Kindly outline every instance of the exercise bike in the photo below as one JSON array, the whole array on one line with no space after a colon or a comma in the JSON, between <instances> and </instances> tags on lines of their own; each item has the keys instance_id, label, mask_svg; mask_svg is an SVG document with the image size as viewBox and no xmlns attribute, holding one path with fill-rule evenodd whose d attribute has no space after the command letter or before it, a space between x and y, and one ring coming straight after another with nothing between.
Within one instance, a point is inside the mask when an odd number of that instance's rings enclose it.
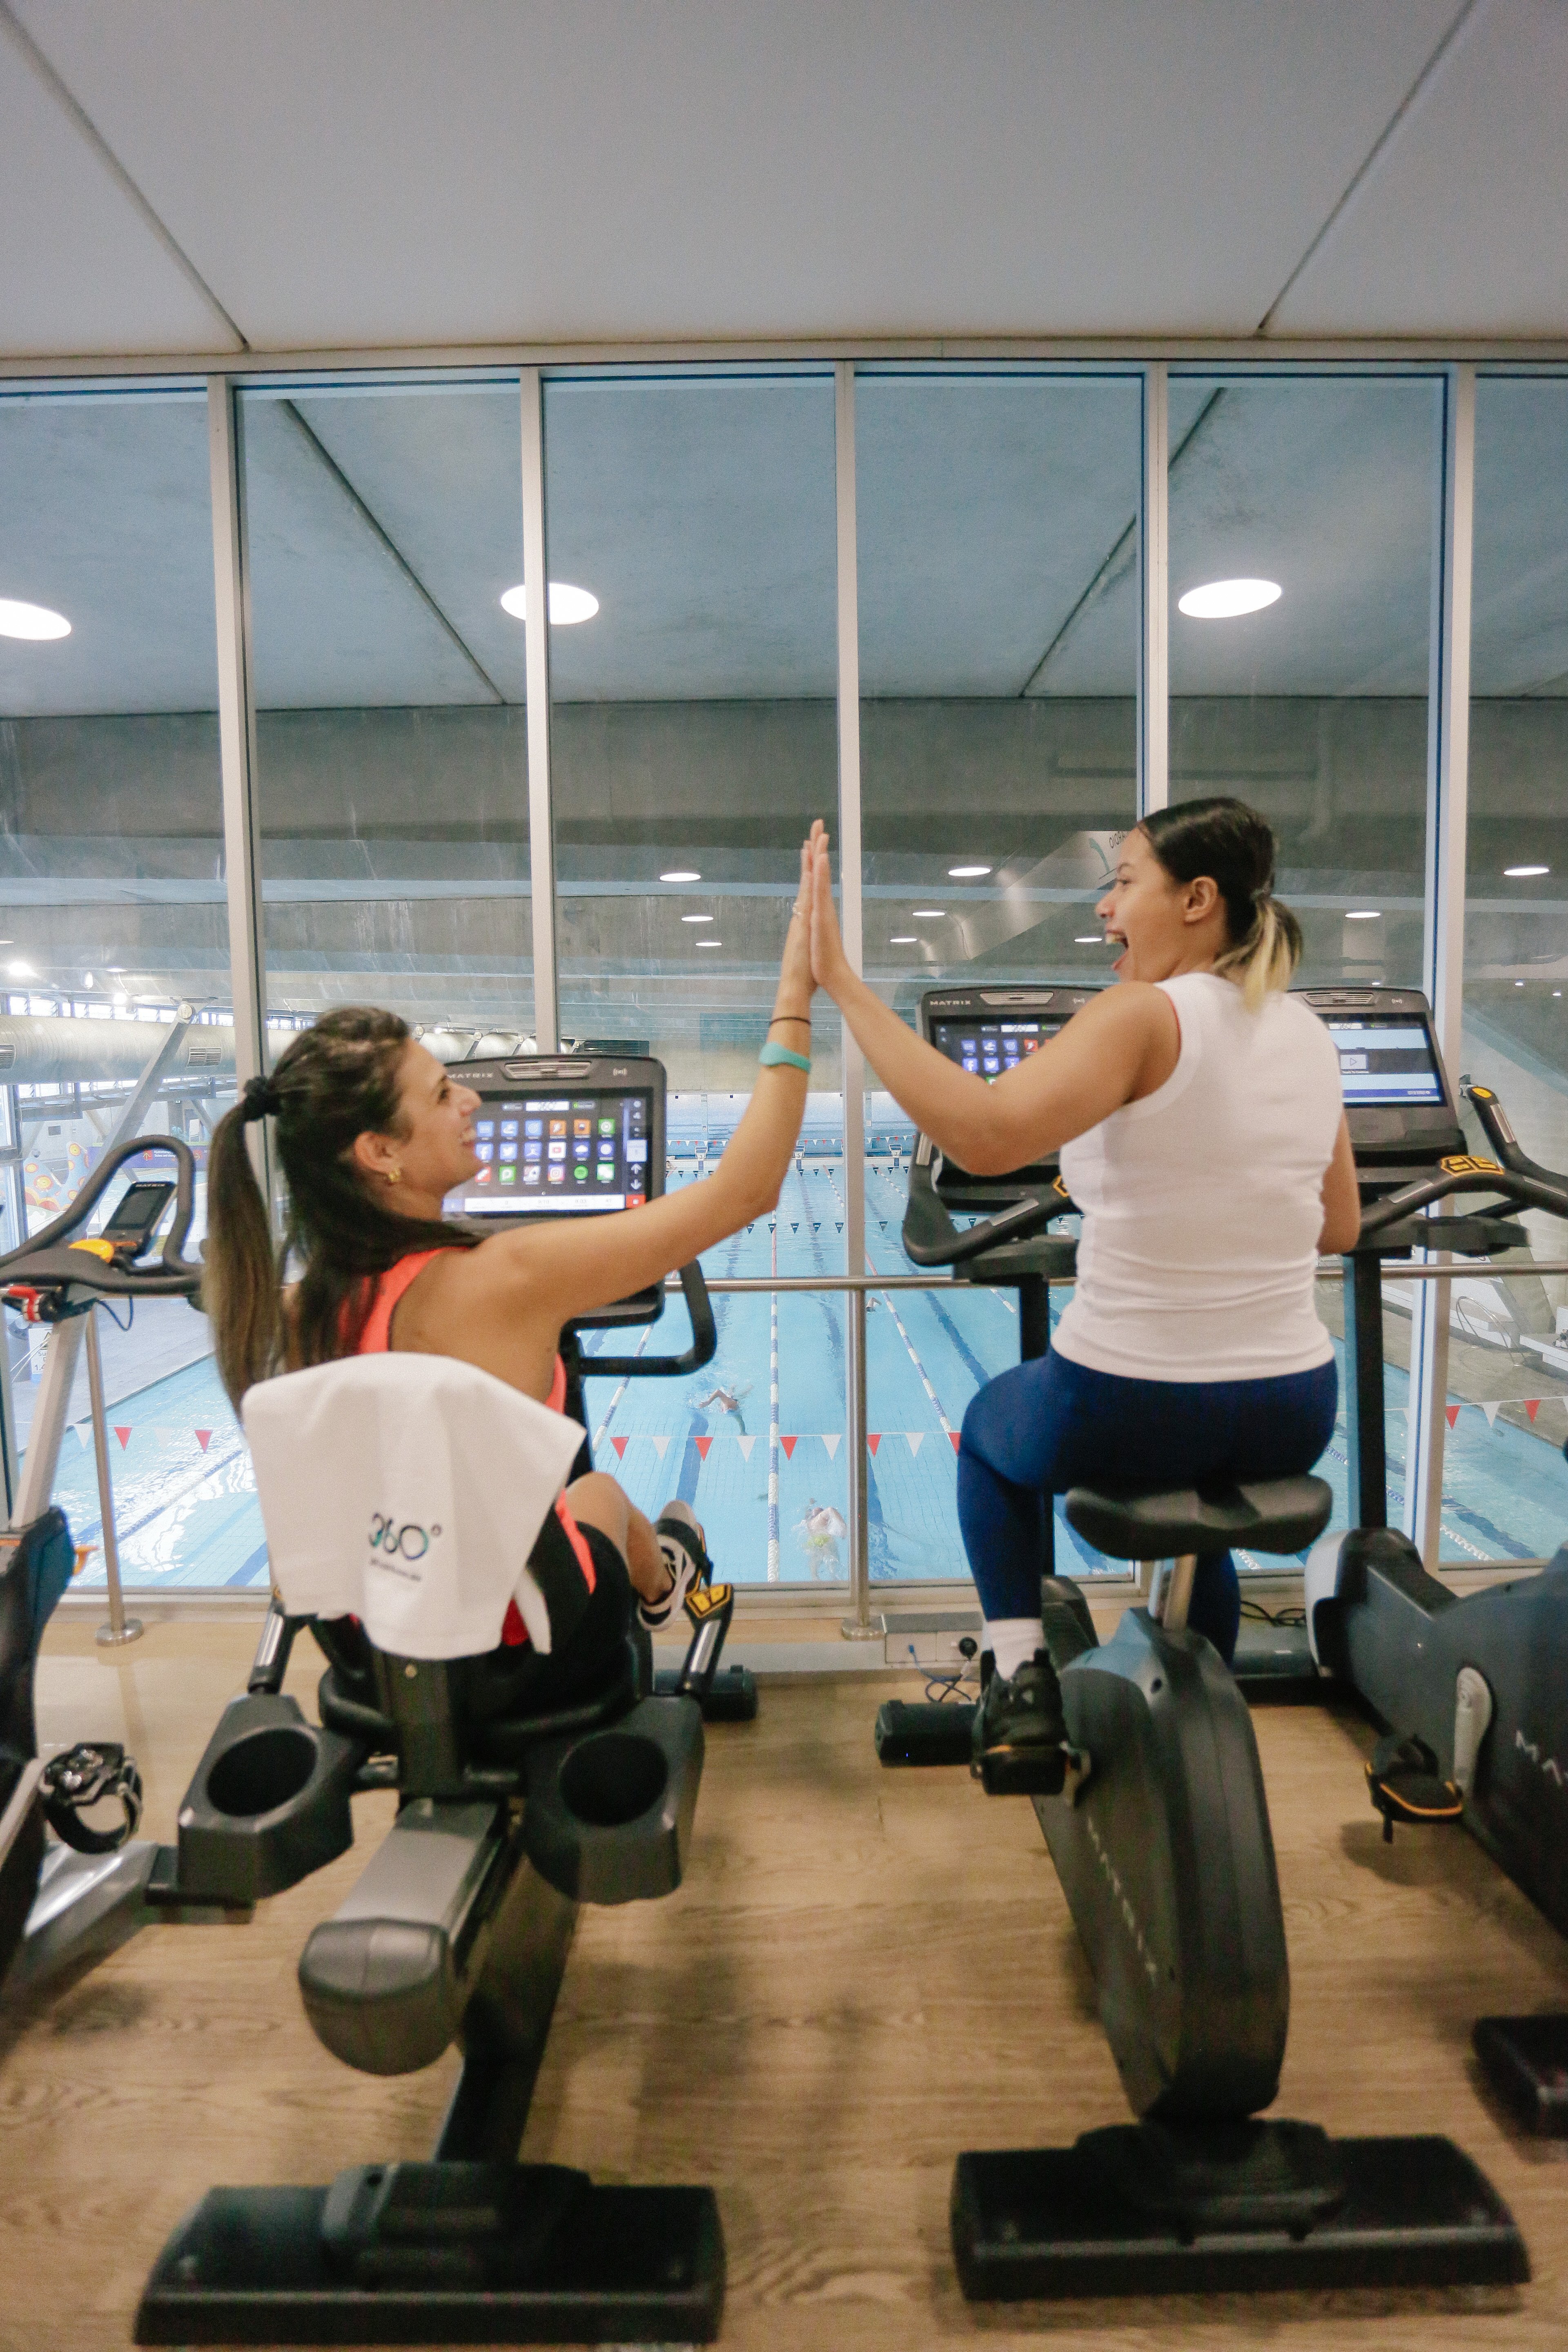
<instances>
[{"instance_id":1,"label":"exercise bike","mask_svg":"<svg viewBox=\"0 0 1568 2352\"><path fill-rule=\"evenodd\" d=\"M37 1658L45 1626L75 1570L76 1555L66 1517L51 1501L77 1368L87 1349L93 1429L107 1532L110 1522L104 1403L91 1317L100 1301L174 1297L195 1303L201 1267L184 1257L195 1201L195 1160L183 1139L153 1134L113 1146L64 1213L0 1261L0 1292L14 1308L47 1329L43 1375L10 1525L0 1536L0 1972L9 1994L36 1993L61 1972L104 1957L151 1916L148 1893L161 1849L132 1835L141 1815L141 1785L132 1759L114 1742L86 1742L44 1763L38 1757L33 1697ZM157 1153L174 1161L174 1181L134 1181L129 1185L98 1236L86 1235L95 1210L127 1163ZM155 1255L153 1243L172 1200L174 1214ZM119 1808L119 1821L103 1826L103 1805Z\"/></svg>"},{"instance_id":2,"label":"exercise bike","mask_svg":"<svg viewBox=\"0 0 1568 2352\"><path fill-rule=\"evenodd\" d=\"M1175 2291L1512 2282L1528 2276L1528 2259L1510 2216L1473 2163L1444 2138L1331 2139L1312 2124L1258 2118L1277 2095L1289 2023L1289 1963L1267 1801L1250 1718L1237 1679L1185 1622L1198 1556L1236 1546L1286 1555L1306 1549L1328 1521L1332 1494L1321 1479L1300 1476L1202 1493L1113 1494L1074 1488L1063 1507L1072 1530L1109 1558L1158 1564L1148 1607L1131 1608L1102 1646L1079 1589L1045 1568L1041 1635L1060 1679L1068 1751L1063 1792L1032 1799L1095 1979L1100 2013L1136 2122L1084 2134L1072 2148L963 2154L953 2178L951 2231L961 2286L973 2301ZM1049 1281L1072 1278L1072 1245L1045 1229L1071 1208L1054 1167L982 1182L945 1165L922 1136L912 1163L903 1242L913 1261L1018 1286L1023 1356L1046 1349ZM878 1717L878 1748L884 1762L968 1759L972 1708L891 1704ZM950 1053L963 1020L930 1012L922 1005L922 1031ZM992 1212L961 1231L952 1212Z\"/></svg>"},{"instance_id":3,"label":"exercise bike","mask_svg":"<svg viewBox=\"0 0 1568 2352\"><path fill-rule=\"evenodd\" d=\"M1568 1545L1544 1570L1462 1599L1427 1572L1412 1541L1387 1524L1381 1265L1422 1245L1474 1256L1525 1245L1515 1219L1528 1206L1568 1221L1568 1180L1524 1154L1496 1094L1483 1084L1462 1085L1497 1159L1470 1154L1423 1000L1388 992L1357 1014L1370 1036L1397 1021L1419 1039L1419 1058L1450 1122L1422 1158L1400 1157L1400 1105L1380 1105L1381 1128L1370 1149L1357 1133L1367 1114L1349 1109L1364 1202L1361 1239L1344 1269L1352 1533L1315 1548L1306 1565L1307 1631L1315 1664L1331 1683L1352 1685L1385 1729L1368 1769L1370 1793L1390 1839L1396 1830L1461 1822L1561 1933L1568 1927ZM1568 2134L1568 2019L1481 2019L1474 2032L1478 2055L1500 2095L1531 2131ZM1457 1194L1480 1198L1458 1216L1425 1213ZM1321 1007L1332 1025L1338 1000Z\"/></svg>"},{"instance_id":4,"label":"exercise bike","mask_svg":"<svg viewBox=\"0 0 1568 2352\"><path fill-rule=\"evenodd\" d=\"M694 1628L684 1664L654 1692L647 1637L636 1626L601 1686L571 1706L492 1714L475 1704L471 1660L417 1661L364 1646L351 1656L331 1627L316 1632L328 1657L313 1724L281 1684L302 1620L270 1611L247 1693L226 1709L181 1804L171 1881L179 1895L247 1906L292 1886L350 1847L354 1794L395 1789L400 1805L394 1826L334 1916L314 1929L300 1959L300 1990L313 2032L334 2057L363 2073L397 2075L427 2066L458 2041L463 2066L429 2162L356 2164L318 2187L213 2189L174 2231L152 2271L137 2315L139 2344L711 2341L723 2308L724 2244L715 2198L709 2187L603 2187L570 2168L516 2161L580 1906L660 1898L681 1882L702 1769L704 1706L742 1714L747 1686L719 1673L733 1589L700 1587L687 1605ZM648 1198L663 1188L664 1070L656 1061L586 1055L464 1067L483 1099L475 1123L517 1153L490 1166L546 1170L611 1166L610 1181L561 1179L562 1215L622 1206L633 1170ZM668 1376L700 1369L716 1351L716 1329L700 1267L681 1272L694 1337L680 1355L605 1360L564 1333L569 1410L582 1419L582 1375ZM648 1325L663 1313L663 1286L592 1316L582 1326ZM456 1205L479 1217L516 1215L522 1187L491 1180ZM521 1158L534 1141L589 1142L589 1160Z\"/></svg>"}]
</instances>

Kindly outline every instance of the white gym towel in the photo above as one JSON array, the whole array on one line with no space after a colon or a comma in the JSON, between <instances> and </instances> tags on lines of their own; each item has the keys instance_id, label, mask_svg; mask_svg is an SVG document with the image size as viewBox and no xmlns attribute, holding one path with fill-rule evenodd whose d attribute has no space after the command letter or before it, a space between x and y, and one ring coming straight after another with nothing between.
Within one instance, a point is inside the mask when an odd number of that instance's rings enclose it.
<instances>
[{"instance_id":1,"label":"white gym towel","mask_svg":"<svg viewBox=\"0 0 1568 2352\"><path fill-rule=\"evenodd\" d=\"M357 1356L258 1383L242 1404L275 1585L289 1615L358 1616L376 1646L395 1655L438 1661L486 1652L497 1646L509 1602L514 1599L536 1650L547 1654L552 1645L549 1612L527 1559L582 1443L582 1426L481 1370L444 1356L402 1350Z\"/></svg>"}]
</instances>

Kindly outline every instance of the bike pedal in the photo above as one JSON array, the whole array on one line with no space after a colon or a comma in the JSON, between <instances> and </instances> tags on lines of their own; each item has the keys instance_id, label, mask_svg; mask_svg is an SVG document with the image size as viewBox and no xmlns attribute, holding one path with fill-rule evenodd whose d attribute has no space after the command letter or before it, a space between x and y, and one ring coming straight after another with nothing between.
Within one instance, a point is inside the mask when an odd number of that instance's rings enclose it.
<instances>
[{"instance_id":1,"label":"bike pedal","mask_svg":"<svg viewBox=\"0 0 1568 2352\"><path fill-rule=\"evenodd\" d=\"M997 1749L985 1752L971 1765L972 1776L979 1780L988 1796L1048 1796L1060 1794L1065 1783L1068 1759L1065 1750L1059 1748L1042 1753L1039 1749L1014 1752Z\"/></svg>"}]
</instances>

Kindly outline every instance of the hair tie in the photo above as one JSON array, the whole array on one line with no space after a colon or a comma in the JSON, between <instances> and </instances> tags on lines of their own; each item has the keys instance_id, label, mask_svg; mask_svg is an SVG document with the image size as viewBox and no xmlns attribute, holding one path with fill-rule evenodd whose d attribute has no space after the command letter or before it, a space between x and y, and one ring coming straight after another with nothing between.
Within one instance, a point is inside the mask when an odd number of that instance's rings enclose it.
<instances>
[{"instance_id":1,"label":"hair tie","mask_svg":"<svg viewBox=\"0 0 1568 2352\"><path fill-rule=\"evenodd\" d=\"M270 1080L262 1076L254 1076L246 1082L241 1099L243 1122L247 1123L268 1117L278 1117L281 1108L281 1099L276 1087Z\"/></svg>"}]
</instances>

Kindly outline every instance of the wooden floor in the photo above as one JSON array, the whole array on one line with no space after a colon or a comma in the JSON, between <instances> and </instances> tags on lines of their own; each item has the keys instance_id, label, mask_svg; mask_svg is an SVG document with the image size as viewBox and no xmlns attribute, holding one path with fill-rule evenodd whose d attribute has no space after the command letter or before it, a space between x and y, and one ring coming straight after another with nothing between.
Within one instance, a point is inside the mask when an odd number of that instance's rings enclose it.
<instances>
[{"instance_id":1,"label":"wooden floor","mask_svg":"<svg viewBox=\"0 0 1568 2352\"><path fill-rule=\"evenodd\" d=\"M1568 1950L1460 1832L1404 1837L1388 1850L1363 1798L1359 1727L1312 1709L1258 1715L1293 1958L1293 2027L1280 2110L1343 2132L1447 2131L1475 2155L1512 2206L1532 2252L1535 2284L1511 2294L1203 2299L969 2311L949 2262L945 2203L959 2147L1059 2142L1124 2113L1073 1933L1029 1807L986 1801L961 1772L882 1773L868 1741L875 1700L899 1685L816 1676L765 1686L759 1723L711 1732L688 1884L666 1903L584 1914L525 2151L616 2179L712 2181L730 2247L725 2342L768 2352L847 2346L895 2352L968 2339L1098 2347L1290 2344L1419 2352L1443 2347L1568 2347L1568 2160L1510 2137L1479 2093L1467 2047L1476 2013L1568 2003ZM0 2029L0 2344L37 2352L126 2345L139 2285L168 2228L210 2182L321 2181L348 2161L426 2151L455 2063L399 2082L353 2076L316 2045L297 2000L294 1964L310 1924L335 1906L388 1814L363 1800L359 1850L240 1927L151 1928L78 1984ZM223 1699L241 1685L253 1625L163 1623L110 1664L79 1622L53 1630L40 1676L43 1738L125 1734L144 1762L152 1832L168 1837L182 1789Z\"/></svg>"}]
</instances>

